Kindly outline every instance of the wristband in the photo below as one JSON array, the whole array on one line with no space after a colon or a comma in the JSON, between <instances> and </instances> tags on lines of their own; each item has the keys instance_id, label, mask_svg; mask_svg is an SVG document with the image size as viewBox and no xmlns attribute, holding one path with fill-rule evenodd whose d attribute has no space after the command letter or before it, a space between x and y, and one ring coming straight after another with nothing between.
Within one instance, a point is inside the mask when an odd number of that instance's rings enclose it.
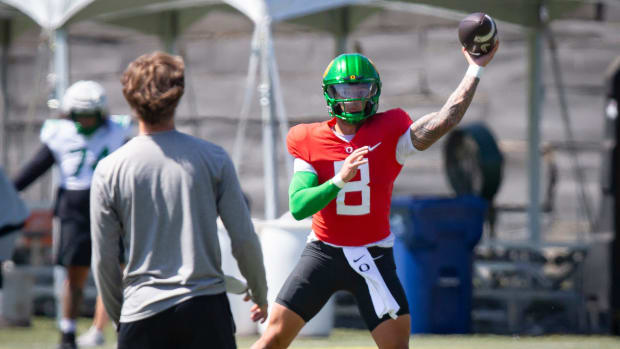
<instances>
[{"instance_id":1,"label":"wristband","mask_svg":"<svg viewBox=\"0 0 620 349\"><path fill-rule=\"evenodd\" d=\"M475 64L470 64L467 70L465 75L467 76L471 76L480 79L481 76L484 69L483 67Z\"/></svg>"},{"instance_id":2,"label":"wristband","mask_svg":"<svg viewBox=\"0 0 620 349\"><path fill-rule=\"evenodd\" d=\"M340 175L341 174L336 174L332 179L332 183L338 187L341 188L343 188L346 183L343 180Z\"/></svg>"}]
</instances>

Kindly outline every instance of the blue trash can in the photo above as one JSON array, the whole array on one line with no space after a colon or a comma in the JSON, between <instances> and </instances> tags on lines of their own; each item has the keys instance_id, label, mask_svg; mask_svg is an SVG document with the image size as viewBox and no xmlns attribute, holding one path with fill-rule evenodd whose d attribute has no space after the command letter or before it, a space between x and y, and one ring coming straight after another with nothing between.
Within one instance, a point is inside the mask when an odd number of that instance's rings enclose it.
<instances>
[{"instance_id":1,"label":"blue trash can","mask_svg":"<svg viewBox=\"0 0 620 349\"><path fill-rule=\"evenodd\" d=\"M394 255L398 275L405 290L409 304L412 323L411 333L457 334L470 332L471 326L472 282L472 250L481 237L487 204L485 199L474 196L462 196L454 198L418 198L414 197L396 198L392 201L390 220L392 230L396 237L394 248Z\"/></svg>"}]
</instances>

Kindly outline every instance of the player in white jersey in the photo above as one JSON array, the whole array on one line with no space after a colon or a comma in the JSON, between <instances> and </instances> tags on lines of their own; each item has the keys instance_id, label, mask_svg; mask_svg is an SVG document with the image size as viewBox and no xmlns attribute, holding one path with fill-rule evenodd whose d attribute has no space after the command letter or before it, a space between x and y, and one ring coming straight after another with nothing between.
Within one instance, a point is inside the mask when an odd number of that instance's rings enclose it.
<instances>
[{"instance_id":1,"label":"player in white jersey","mask_svg":"<svg viewBox=\"0 0 620 349\"><path fill-rule=\"evenodd\" d=\"M42 144L35 156L22 169L14 181L18 190L23 190L56 163L60 177L54 210L55 216L60 223L59 241L55 241L55 253L56 263L67 268L67 278L63 291L63 306L60 327L62 335L60 348L76 348L75 333L75 321L90 267L91 257L91 247L89 205L90 186L93 172L99 161L118 148L129 138L130 116L109 116L105 91L101 85L93 81L78 81L67 90L62 100L62 110L64 118L48 120L44 123L40 137Z\"/></svg>"}]
</instances>

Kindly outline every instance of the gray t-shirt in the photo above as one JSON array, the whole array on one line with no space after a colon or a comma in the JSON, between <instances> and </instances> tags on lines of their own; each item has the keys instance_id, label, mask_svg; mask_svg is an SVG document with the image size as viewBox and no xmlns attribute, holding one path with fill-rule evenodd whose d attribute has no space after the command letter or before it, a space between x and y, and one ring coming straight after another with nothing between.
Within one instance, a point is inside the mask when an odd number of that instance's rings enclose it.
<instances>
[{"instance_id":1,"label":"gray t-shirt","mask_svg":"<svg viewBox=\"0 0 620 349\"><path fill-rule=\"evenodd\" d=\"M0 168L0 262L11 258L13 251L18 230L12 230L21 225L28 217L29 211L26 205L19 196L13 184L5 175L1 166Z\"/></svg>"},{"instance_id":2,"label":"gray t-shirt","mask_svg":"<svg viewBox=\"0 0 620 349\"><path fill-rule=\"evenodd\" d=\"M28 217L29 211L25 203L21 199L18 194L13 183L5 175L1 166L0 169L0 228L9 225L18 225L24 222Z\"/></svg>"},{"instance_id":3,"label":"gray t-shirt","mask_svg":"<svg viewBox=\"0 0 620 349\"><path fill-rule=\"evenodd\" d=\"M225 293L225 286L217 230L217 218L220 217L231 239L232 252L242 274L246 278L254 302L259 305L267 304L267 290L264 266L260 244L249 215L232 162L226 152L219 146L174 130L136 137L101 161L95 170L91 188L91 205L92 263L94 277L106 309L114 322L130 322L146 318L196 296ZM122 274L118 262L119 241L121 237L128 251L127 264Z\"/></svg>"}]
</instances>

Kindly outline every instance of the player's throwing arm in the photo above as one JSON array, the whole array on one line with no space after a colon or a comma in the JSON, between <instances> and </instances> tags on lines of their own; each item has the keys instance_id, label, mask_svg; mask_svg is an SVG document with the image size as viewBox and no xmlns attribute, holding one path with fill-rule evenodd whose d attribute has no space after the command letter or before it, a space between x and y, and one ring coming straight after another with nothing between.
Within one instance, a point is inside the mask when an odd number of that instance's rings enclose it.
<instances>
[{"instance_id":1,"label":"player's throwing arm","mask_svg":"<svg viewBox=\"0 0 620 349\"><path fill-rule=\"evenodd\" d=\"M451 95L443 106L439 111L428 114L415 121L411 127L411 139L415 148L419 150L425 150L460 122L472 100L478 84L484 67L492 60L499 47L499 40L494 36L494 43L492 48L489 53L476 55L469 53L465 45L461 50L469 65L467 72L457 88ZM465 21L471 16L469 16L461 23L466 22L470 26L460 25L459 30L461 32L467 29L473 30L469 21ZM484 19L489 18L483 14ZM471 40L476 40L474 36Z\"/></svg>"}]
</instances>

